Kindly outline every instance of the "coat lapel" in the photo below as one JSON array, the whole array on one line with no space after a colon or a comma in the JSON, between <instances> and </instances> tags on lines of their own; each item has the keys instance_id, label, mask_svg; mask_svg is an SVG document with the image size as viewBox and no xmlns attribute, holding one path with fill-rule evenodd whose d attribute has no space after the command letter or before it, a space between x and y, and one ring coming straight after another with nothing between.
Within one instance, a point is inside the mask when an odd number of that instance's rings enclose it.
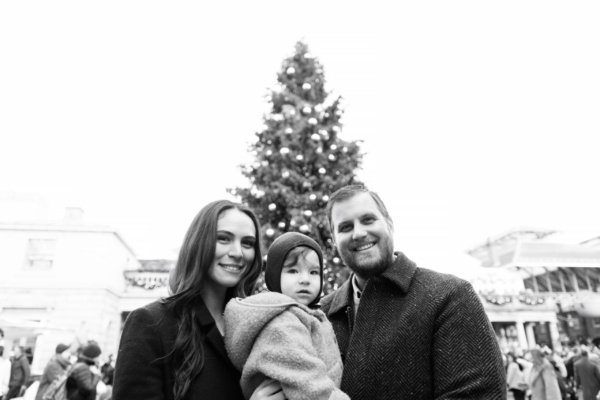
<instances>
[{"instance_id":1,"label":"coat lapel","mask_svg":"<svg viewBox=\"0 0 600 400\"><path fill-rule=\"evenodd\" d=\"M229 361L229 358L225 349L224 340L219 331L213 318L205 304L201 299L200 302L200 311L199 316L201 327L202 332L206 332L206 342L212 346L223 358ZM231 367L235 369L230 362Z\"/></svg>"}]
</instances>

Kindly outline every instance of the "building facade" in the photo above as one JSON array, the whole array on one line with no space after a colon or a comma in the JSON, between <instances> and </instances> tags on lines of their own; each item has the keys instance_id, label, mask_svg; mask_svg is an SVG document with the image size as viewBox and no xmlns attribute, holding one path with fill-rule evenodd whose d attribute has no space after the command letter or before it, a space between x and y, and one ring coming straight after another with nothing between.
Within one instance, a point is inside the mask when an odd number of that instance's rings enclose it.
<instances>
[{"instance_id":1,"label":"building facade","mask_svg":"<svg viewBox=\"0 0 600 400\"><path fill-rule=\"evenodd\" d=\"M596 239L580 241L565 240L559 232L548 230L516 229L492 238L469 250L468 254L478 259L487 274L511 275L519 281L503 288L492 286L478 289L500 344L504 351L517 351L543 345L559 350L563 344L600 338L600 241Z\"/></svg>"},{"instance_id":2,"label":"building facade","mask_svg":"<svg viewBox=\"0 0 600 400\"><path fill-rule=\"evenodd\" d=\"M58 343L85 344L91 339L100 345L104 357L116 353L124 319L129 311L166 295L166 283L172 262L153 263L139 261L134 252L121 235L110 227L88 224L83 221L83 210L76 208L67 208L63 219L58 221L46 221L6 222L0 223L0 326L5 332L5 347L18 344L33 349L32 374L40 374Z\"/></svg>"}]
</instances>

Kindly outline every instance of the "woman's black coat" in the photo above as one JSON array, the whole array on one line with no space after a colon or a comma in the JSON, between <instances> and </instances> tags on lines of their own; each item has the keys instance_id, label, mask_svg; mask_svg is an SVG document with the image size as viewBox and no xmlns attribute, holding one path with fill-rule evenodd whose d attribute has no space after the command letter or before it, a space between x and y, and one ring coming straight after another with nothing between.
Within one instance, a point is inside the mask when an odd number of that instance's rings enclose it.
<instances>
[{"instance_id":1,"label":"woman's black coat","mask_svg":"<svg viewBox=\"0 0 600 400\"><path fill-rule=\"evenodd\" d=\"M170 356L178 329L175 314L167 311L164 305L157 301L131 312L126 321L122 335L114 375L113 400L174 400L173 388L174 382L174 368ZM239 384L240 374L228 359L222 337L215 324L214 320L205 305L201 303L200 321L203 334L204 358L204 366L200 374L193 381L185 398L192 400L206 399L217 400L244 400Z\"/></svg>"}]
</instances>

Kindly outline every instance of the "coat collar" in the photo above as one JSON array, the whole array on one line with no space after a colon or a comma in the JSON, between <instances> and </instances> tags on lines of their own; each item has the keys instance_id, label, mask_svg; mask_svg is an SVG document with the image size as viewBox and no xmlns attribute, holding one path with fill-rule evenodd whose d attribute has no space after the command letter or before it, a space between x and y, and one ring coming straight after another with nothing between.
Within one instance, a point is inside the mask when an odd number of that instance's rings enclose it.
<instances>
[{"instance_id":1,"label":"coat collar","mask_svg":"<svg viewBox=\"0 0 600 400\"><path fill-rule=\"evenodd\" d=\"M225 359L229 360L224 344L224 340L216 325L215 321L207 307L202 299L200 297L199 302L200 310L199 315L199 319L201 327L202 332L206 332L206 339Z\"/></svg>"},{"instance_id":2,"label":"coat collar","mask_svg":"<svg viewBox=\"0 0 600 400\"><path fill-rule=\"evenodd\" d=\"M390 266L377 278L389 281L393 283L404 293L408 292L412 280L416 272L417 268L416 264L409 259L401 252L394 252L396 258ZM353 273L333 294L331 305L327 313L330 316L341 310L346 308L352 304L352 286L351 282L354 275Z\"/></svg>"}]
</instances>

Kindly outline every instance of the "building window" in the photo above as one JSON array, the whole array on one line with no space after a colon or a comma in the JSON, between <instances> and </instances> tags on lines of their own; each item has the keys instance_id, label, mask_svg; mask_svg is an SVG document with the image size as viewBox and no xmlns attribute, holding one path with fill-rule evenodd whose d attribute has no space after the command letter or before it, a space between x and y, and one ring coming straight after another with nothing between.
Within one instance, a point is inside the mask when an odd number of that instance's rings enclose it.
<instances>
[{"instance_id":1,"label":"building window","mask_svg":"<svg viewBox=\"0 0 600 400\"><path fill-rule=\"evenodd\" d=\"M56 244L56 240L52 239L29 239L26 259L25 268L32 269L50 269L52 266L54 258Z\"/></svg>"}]
</instances>

